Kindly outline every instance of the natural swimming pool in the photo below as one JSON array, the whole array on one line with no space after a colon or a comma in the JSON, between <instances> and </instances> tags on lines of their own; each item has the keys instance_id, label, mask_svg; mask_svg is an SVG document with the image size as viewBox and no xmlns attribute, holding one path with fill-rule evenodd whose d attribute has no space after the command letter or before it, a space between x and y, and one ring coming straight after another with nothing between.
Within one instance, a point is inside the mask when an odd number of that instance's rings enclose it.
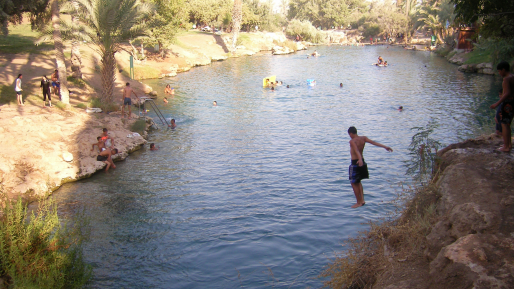
<instances>
[{"instance_id":1,"label":"natural swimming pool","mask_svg":"<svg viewBox=\"0 0 514 289\"><path fill-rule=\"evenodd\" d=\"M63 186L53 195L63 210L73 210L78 203L91 219L92 238L85 248L86 261L94 265L93 288L215 288L320 287L322 281L316 278L336 250L340 252L342 240L367 228L366 221L379 219L392 209L391 203L399 189L398 183L410 180L405 174L405 161L409 160L408 149L415 127L425 126L431 119L439 125L432 137L445 144L474 136L492 119L493 112L487 108L496 100L500 81L498 76L467 74L457 71L456 66L433 54L383 46L365 47L316 47L321 57L307 59L305 51L285 56L259 55L237 58L194 69L171 79L154 80L146 82L161 93L158 103L166 116L176 118L178 127L174 130L160 129L150 134L149 142L155 142L161 149L153 152L146 148L133 154L110 174L99 173L87 180ZM359 209L349 209L355 200L348 178L349 152L347 128L355 125L360 133L393 148L393 153L368 145L364 154L370 170L370 179L363 181L366 205ZM268 75L274 75L285 83L274 92L262 88L262 79ZM176 95L164 106L162 91L168 82L176 89ZM385 68L371 66L380 55L392 65ZM315 79L318 84L312 88L306 87L306 79ZM395 110L400 104L405 108L403 112ZM214 100L218 102L218 107L211 106Z\"/></svg>"}]
</instances>

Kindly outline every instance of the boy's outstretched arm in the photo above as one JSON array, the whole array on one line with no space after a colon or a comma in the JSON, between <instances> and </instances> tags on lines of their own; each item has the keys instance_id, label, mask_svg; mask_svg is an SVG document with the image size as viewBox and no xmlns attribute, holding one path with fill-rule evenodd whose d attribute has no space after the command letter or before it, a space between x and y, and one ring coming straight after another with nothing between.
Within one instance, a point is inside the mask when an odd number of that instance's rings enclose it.
<instances>
[{"instance_id":1,"label":"boy's outstretched arm","mask_svg":"<svg viewBox=\"0 0 514 289\"><path fill-rule=\"evenodd\" d=\"M377 142L373 141L370 139L366 137L366 142L367 142L373 145L384 148L385 149L389 152L393 152L393 149Z\"/></svg>"}]
</instances>

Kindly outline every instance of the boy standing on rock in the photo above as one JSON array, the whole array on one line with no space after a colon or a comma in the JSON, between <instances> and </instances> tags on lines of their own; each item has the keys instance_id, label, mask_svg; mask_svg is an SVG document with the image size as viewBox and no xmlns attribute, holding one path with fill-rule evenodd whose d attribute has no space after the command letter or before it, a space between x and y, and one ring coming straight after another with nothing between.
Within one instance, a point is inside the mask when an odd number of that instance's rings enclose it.
<instances>
[{"instance_id":1,"label":"boy standing on rock","mask_svg":"<svg viewBox=\"0 0 514 289\"><path fill-rule=\"evenodd\" d=\"M511 123L514 116L514 76L510 72L510 66L508 62L502 61L497 65L497 69L499 74L503 79L502 87L503 91L503 95L497 102L490 106L491 109L495 109L497 107L501 104L502 105L501 112L500 117L501 115L502 134L504 145L497 150L504 152L510 152L512 148L511 133Z\"/></svg>"},{"instance_id":2,"label":"boy standing on rock","mask_svg":"<svg viewBox=\"0 0 514 289\"><path fill-rule=\"evenodd\" d=\"M363 150L366 142L367 143L384 148L389 152L393 151L391 148L371 140L365 136L358 136L356 128L352 126L348 129L348 133L351 139L350 142L351 164L349 168L349 178L357 201L358 202L350 207L356 208L361 206L365 204L363 193L363 188L361 180L369 178L369 174L368 172L367 165L364 161L363 156Z\"/></svg>"},{"instance_id":3,"label":"boy standing on rock","mask_svg":"<svg viewBox=\"0 0 514 289\"><path fill-rule=\"evenodd\" d=\"M131 104L132 106L131 99L131 94L133 94L139 99L135 92L133 90L130 86L130 82L129 84L127 81L126 86L123 90L123 94L122 98L123 103L122 110L122 117L123 119L125 115L124 112L125 106L128 106L128 117L130 120L131 116Z\"/></svg>"}]
</instances>

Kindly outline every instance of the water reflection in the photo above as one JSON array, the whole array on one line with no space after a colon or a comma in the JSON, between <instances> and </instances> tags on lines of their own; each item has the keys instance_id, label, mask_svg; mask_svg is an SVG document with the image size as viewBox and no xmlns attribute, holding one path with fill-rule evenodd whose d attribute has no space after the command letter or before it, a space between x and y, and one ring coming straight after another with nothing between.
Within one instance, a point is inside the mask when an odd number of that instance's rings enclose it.
<instances>
[{"instance_id":1,"label":"water reflection","mask_svg":"<svg viewBox=\"0 0 514 289\"><path fill-rule=\"evenodd\" d=\"M457 71L455 66L432 54L385 47L317 47L321 57L306 59L307 52L284 56L259 55L233 59L194 69L171 79L148 81L155 90L162 92L167 82L177 91L167 106L162 103L163 94L158 101L166 116L178 120L175 131L164 128L150 134L150 141L160 146L160 151L143 150L132 155L109 175L99 174L88 180L64 186L54 197L63 204L79 201L93 221L92 241L86 247L87 260L95 266L94 288L180 288L289 287L320 287L322 282L315 278L326 264L333 251L341 249L340 242L366 227L365 222L385 215L390 209L400 181L406 181L404 162L409 158L408 148L413 133L411 127L424 126L433 118L439 127L432 137L446 144L474 135L481 124L494 114L487 107L497 99L498 77L466 74ZM372 179L365 180L366 207L356 210L349 209L355 200L347 178L347 169L350 161L346 129L354 124L361 133L395 149L394 153L385 155L380 148L367 148L365 153ZM261 87L263 76L274 75L285 83L273 92ZM379 54L392 65L385 68L371 66ZM317 85L311 88L306 87L306 79L316 79ZM405 108L403 112L395 110L400 104ZM211 106L215 99L219 107Z\"/></svg>"}]
</instances>

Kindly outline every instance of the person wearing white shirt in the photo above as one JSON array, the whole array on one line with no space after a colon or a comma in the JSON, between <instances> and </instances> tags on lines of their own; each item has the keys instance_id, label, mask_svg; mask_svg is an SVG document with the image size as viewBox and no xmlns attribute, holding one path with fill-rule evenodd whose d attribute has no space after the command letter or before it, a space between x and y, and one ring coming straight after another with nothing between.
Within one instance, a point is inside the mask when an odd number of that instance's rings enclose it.
<instances>
[{"instance_id":1,"label":"person wearing white shirt","mask_svg":"<svg viewBox=\"0 0 514 289\"><path fill-rule=\"evenodd\" d=\"M21 84L22 74L19 74L18 77L15 82L15 90L17 95L17 99L18 105L24 105L22 99L22 93Z\"/></svg>"}]
</instances>

